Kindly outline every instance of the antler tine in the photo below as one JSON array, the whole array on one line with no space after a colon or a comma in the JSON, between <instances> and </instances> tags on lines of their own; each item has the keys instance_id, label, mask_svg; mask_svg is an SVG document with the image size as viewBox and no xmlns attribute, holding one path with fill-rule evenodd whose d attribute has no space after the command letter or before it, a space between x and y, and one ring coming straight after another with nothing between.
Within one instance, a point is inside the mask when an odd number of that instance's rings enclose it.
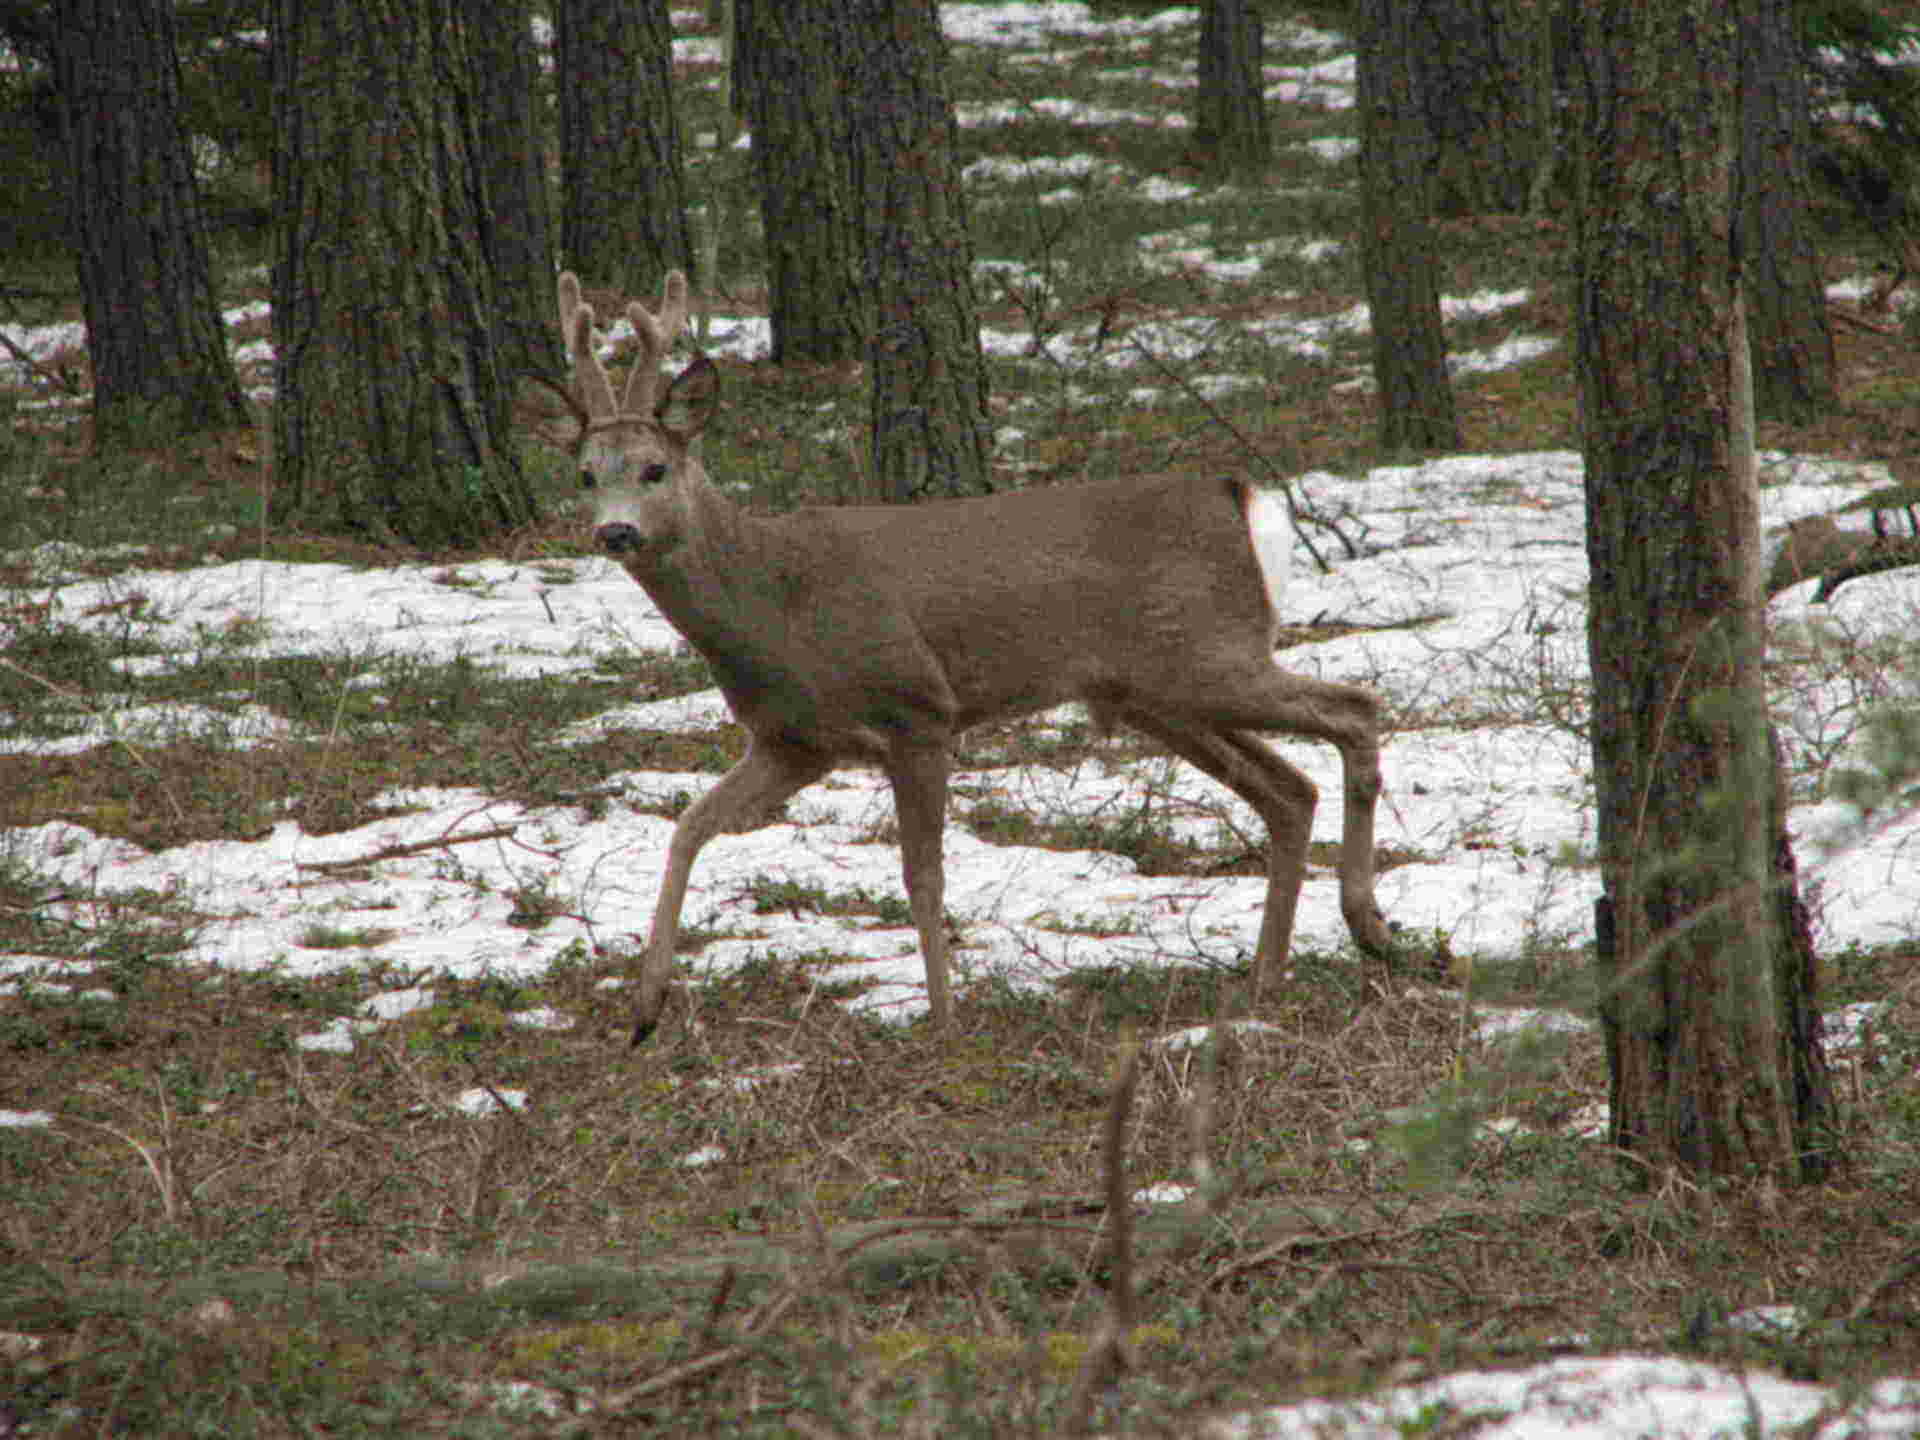
<instances>
[{"instance_id":1,"label":"antler tine","mask_svg":"<svg viewBox=\"0 0 1920 1440\"><path fill-rule=\"evenodd\" d=\"M660 364L686 322L689 309L689 286L685 273L675 268L665 276L661 306L657 313L649 312L639 301L629 302L626 312L640 342L641 356L630 373L627 390L622 405L622 413L637 413L651 408L651 396L657 384Z\"/></svg>"},{"instance_id":2,"label":"antler tine","mask_svg":"<svg viewBox=\"0 0 1920 1440\"><path fill-rule=\"evenodd\" d=\"M663 297L658 319L666 345L670 345L685 325L690 311L690 289L687 277L683 271L675 269L668 272L663 282Z\"/></svg>"},{"instance_id":3,"label":"antler tine","mask_svg":"<svg viewBox=\"0 0 1920 1440\"><path fill-rule=\"evenodd\" d=\"M564 343L571 345L573 315L583 305L580 283L576 274L570 271L563 271L558 278L559 327Z\"/></svg>"},{"instance_id":4,"label":"antler tine","mask_svg":"<svg viewBox=\"0 0 1920 1440\"><path fill-rule=\"evenodd\" d=\"M584 444L585 438L592 425L592 418L587 408L569 386L549 375L539 372L529 372L528 378L554 392L563 403L578 425L578 430L572 441L565 447L577 456Z\"/></svg>"},{"instance_id":5,"label":"antler tine","mask_svg":"<svg viewBox=\"0 0 1920 1440\"><path fill-rule=\"evenodd\" d=\"M596 313L583 301L577 276L568 270L559 276L558 295L563 341L573 362L576 386L588 418L611 419L617 412L612 383L594 351L591 335Z\"/></svg>"}]
</instances>

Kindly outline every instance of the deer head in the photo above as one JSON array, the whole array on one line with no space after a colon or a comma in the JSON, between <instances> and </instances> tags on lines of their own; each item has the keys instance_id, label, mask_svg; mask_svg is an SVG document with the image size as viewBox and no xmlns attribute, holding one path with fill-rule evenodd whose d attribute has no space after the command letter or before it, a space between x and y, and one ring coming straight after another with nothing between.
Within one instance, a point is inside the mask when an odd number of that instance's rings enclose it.
<instances>
[{"instance_id":1,"label":"deer head","mask_svg":"<svg viewBox=\"0 0 1920 1440\"><path fill-rule=\"evenodd\" d=\"M579 428L569 447L580 468L581 487L594 493L594 533L601 546L616 556L635 549L660 532L666 517L647 503L683 483L706 483L694 445L716 408L719 394L719 370L701 353L663 388L661 364L689 311L686 276L676 269L666 276L660 310L654 314L636 301L626 307L639 350L620 396L593 348L594 310L583 300L577 276L566 271L558 279L560 328L574 365L575 391L568 396Z\"/></svg>"}]
</instances>

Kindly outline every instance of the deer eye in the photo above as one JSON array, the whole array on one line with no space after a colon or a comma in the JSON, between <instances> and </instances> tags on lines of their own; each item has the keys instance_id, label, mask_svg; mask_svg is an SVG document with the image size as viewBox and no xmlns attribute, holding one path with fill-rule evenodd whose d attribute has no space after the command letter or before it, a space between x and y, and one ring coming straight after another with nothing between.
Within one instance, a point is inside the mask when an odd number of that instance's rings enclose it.
<instances>
[{"instance_id":1,"label":"deer eye","mask_svg":"<svg viewBox=\"0 0 1920 1440\"><path fill-rule=\"evenodd\" d=\"M666 465L658 462L653 462L646 465L642 470L640 478L642 484L653 485L661 483L665 478L667 471Z\"/></svg>"}]
</instances>

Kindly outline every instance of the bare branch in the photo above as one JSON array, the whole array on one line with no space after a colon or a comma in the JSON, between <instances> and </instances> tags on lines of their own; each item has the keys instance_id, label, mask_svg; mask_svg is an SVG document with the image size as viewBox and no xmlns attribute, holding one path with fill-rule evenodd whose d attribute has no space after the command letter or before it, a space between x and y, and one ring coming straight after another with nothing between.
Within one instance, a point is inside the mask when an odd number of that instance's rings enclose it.
<instances>
[{"instance_id":1,"label":"bare branch","mask_svg":"<svg viewBox=\"0 0 1920 1440\"><path fill-rule=\"evenodd\" d=\"M1125 1163L1125 1133L1139 1074L1139 1046L1129 1041L1121 1057L1103 1129L1106 1182L1106 1205L1110 1239L1109 1303L1099 1331L1083 1359L1066 1412L1065 1430L1070 1436L1090 1433L1097 1393L1133 1367L1129 1343L1136 1309L1133 1274L1132 1202Z\"/></svg>"}]
</instances>

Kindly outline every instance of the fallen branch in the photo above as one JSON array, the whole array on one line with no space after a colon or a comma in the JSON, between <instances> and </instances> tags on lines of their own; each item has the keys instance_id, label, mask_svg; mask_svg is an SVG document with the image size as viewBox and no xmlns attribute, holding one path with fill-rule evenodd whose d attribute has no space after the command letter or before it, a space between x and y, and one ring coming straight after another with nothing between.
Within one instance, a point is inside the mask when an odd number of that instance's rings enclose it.
<instances>
[{"instance_id":1,"label":"fallen branch","mask_svg":"<svg viewBox=\"0 0 1920 1440\"><path fill-rule=\"evenodd\" d=\"M1857 1325L1870 1313L1884 1293L1920 1267L1920 1247L1912 1247L1896 1258L1860 1295L1846 1317L1846 1325Z\"/></svg>"},{"instance_id":2,"label":"fallen branch","mask_svg":"<svg viewBox=\"0 0 1920 1440\"><path fill-rule=\"evenodd\" d=\"M821 1294L821 1285L789 1284L755 1310L735 1332L740 1338L726 1344L718 1344L720 1315L738 1280L730 1266L723 1274L708 1304L700 1339L714 1348L629 1386L599 1396L594 1407L599 1413L618 1413L642 1400L700 1382L722 1369L750 1359L758 1352L758 1339L798 1301ZM1094 1233L1091 1227L1026 1220L999 1221L927 1219L880 1226L840 1249L826 1248L827 1265L842 1269L857 1252L876 1242L911 1233L940 1230L994 1231L1051 1230L1084 1235Z\"/></svg>"},{"instance_id":3,"label":"fallen branch","mask_svg":"<svg viewBox=\"0 0 1920 1440\"><path fill-rule=\"evenodd\" d=\"M1876 322L1851 310L1830 304L1828 313L1834 318L1860 329L1885 336L1898 334L1897 327L1890 324Z\"/></svg>"},{"instance_id":4,"label":"fallen branch","mask_svg":"<svg viewBox=\"0 0 1920 1440\"><path fill-rule=\"evenodd\" d=\"M1414 1233L1420 1226L1409 1229L1381 1226L1329 1235L1307 1234L1294 1235L1268 1245L1251 1255L1222 1265L1206 1280L1204 1289L1216 1289L1241 1276L1302 1251L1326 1249L1353 1242L1379 1240L1383 1238L1401 1238Z\"/></svg>"},{"instance_id":5,"label":"fallen branch","mask_svg":"<svg viewBox=\"0 0 1920 1440\"><path fill-rule=\"evenodd\" d=\"M790 1288L765 1305L749 1323L745 1332L748 1338L674 1366L632 1386L605 1395L596 1406L598 1411L614 1413L627 1410L639 1401L672 1389L699 1381L717 1370L751 1356L757 1348L752 1339L774 1325L801 1296L800 1289Z\"/></svg>"},{"instance_id":6,"label":"fallen branch","mask_svg":"<svg viewBox=\"0 0 1920 1440\"><path fill-rule=\"evenodd\" d=\"M397 858L455 845L512 837L520 826L514 824L493 827L487 830L456 837L443 836L425 841L391 844L362 857L340 860L297 862L298 868L328 873L363 868L383 860Z\"/></svg>"},{"instance_id":7,"label":"fallen branch","mask_svg":"<svg viewBox=\"0 0 1920 1440\"><path fill-rule=\"evenodd\" d=\"M73 383L64 375L41 363L29 352L9 337L4 330L0 330L0 343L24 369L65 390L69 393L77 395L83 393L81 388Z\"/></svg>"},{"instance_id":8,"label":"fallen branch","mask_svg":"<svg viewBox=\"0 0 1920 1440\"><path fill-rule=\"evenodd\" d=\"M1824 574L1813 598L1816 602L1824 603L1829 601L1840 585L1851 578L1920 564L1920 539L1875 537L1869 546L1864 547L1856 559Z\"/></svg>"}]
</instances>

